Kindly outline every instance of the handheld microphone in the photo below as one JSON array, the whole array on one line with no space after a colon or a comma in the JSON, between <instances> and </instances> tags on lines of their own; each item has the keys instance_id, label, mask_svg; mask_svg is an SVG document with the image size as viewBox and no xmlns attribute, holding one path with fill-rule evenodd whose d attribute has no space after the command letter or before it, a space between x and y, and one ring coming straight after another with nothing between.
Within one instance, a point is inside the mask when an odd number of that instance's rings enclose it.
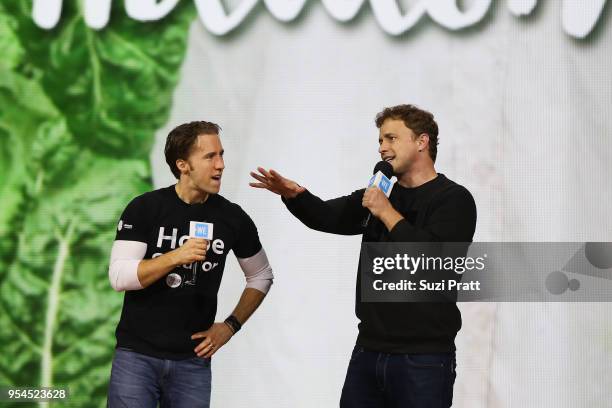
<instances>
[{"instance_id":1,"label":"handheld microphone","mask_svg":"<svg viewBox=\"0 0 612 408\"><path fill-rule=\"evenodd\" d=\"M214 225L210 223L195 221L190 221L190 227L189 238L199 238L209 240L209 245L213 238L213 229ZM192 285L196 285L197 276L196 269L199 265L199 270L202 271L202 261L198 261L193 263L191 271L192 270L191 279L186 279L185 284Z\"/></svg>"},{"instance_id":2,"label":"handheld microphone","mask_svg":"<svg viewBox=\"0 0 612 408\"><path fill-rule=\"evenodd\" d=\"M373 170L373 175L370 180L368 184L368 188L373 187L373 186L379 188L388 198L391 192L392 188L392 184L390 180L393 175L393 168L391 164L386 161L379 161L375 166ZM364 228L368 226L369 221L371 217L371 213L369 213L363 221L362 225Z\"/></svg>"}]
</instances>

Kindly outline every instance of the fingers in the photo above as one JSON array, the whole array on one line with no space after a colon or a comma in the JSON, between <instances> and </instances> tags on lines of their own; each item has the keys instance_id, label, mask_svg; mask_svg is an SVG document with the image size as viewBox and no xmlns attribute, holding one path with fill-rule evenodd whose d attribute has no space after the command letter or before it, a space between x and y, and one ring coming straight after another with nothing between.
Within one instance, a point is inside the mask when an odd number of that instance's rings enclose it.
<instances>
[{"instance_id":1,"label":"fingers","mask_svg":"<svg viewBox=\"0 0 612 408\"><path fill-rule=\"evenodd\" d=\"M362 200L362 206L364 207L368 207L373 197L372 196L373 191L369 189L367 189L364 194Z\"/></svg>"},{"instance_id":2,"label":"fingers","mask_svg":"<svg viewBox=\"0 0 612 408\"><path fill-rule=\"evenodd\" d=\"M206 259L206 254L208 245L208 241L203 239L193 238L188 241L188 242L191 247L187 247L187 243L184 247L187 252L185 253L187 257L188 263L192 262L203 261Z\"/></svg>"},{"instance_id":3,"label":"fingers","mask_svg":"<svg viewBox=\"0 0 612 408\"><path fill-rule=\"evenodd\" d=\"M208 344L208 345L200 350L197 354L200 357L210 357L211 354L209 353L214 353L214 352L216 348L214 344Z\"/></svg>"},{"instance_id":4,"label":"fingers","mask_svg":"<svg viewBox=\"0 0 612 408\"><path fill-rule=\"evenodd\" d=\"M208 245L208 240L207 240L203 238L191 238L196 246L203 249L206 249Z\"/></svg>"},{"instance_id":5,"label":"fingers","mask_svg":"<svg viewBox=\"0 0 612 408\"><path fill-rule=\"evenodd\" d=\"M202 351L202 357L206 358L210 358L221 346L217 346L216 344L211 344L209 348Z\"/></svg>"},{"instance_id":6,"label":"fingers","mask_svg":"<svg viewBox=\"0 0 612 408\"><path fill-rule=\"evenodd\" d=\"M272 169L271 168L269 172L272 177L277 179L281 180L284 178L279 173Z\"/></svg>"},{"instance_id":7,"label":"fingers","mask_svg":"<svg viewBox=\"0 0 612 408\"><path fill-rule=\"evenodd\" d=\"M213 344L208 344L208 345L202 348L198 351L196 351L196 353L198 357L202 357L209 358L217 350L216 346Z\"/></svg>"},{"instance_id":8,"label":"fingers","mask_svg":"<svg viewBox=\"0 0 612 408\"><path fill-rule=\"evenodd\" d=\"M253 171L250 172L250 175L257 180L265 183L270 176L270 175L265 169L261 167L257 167L257 171L259 171L259 174Z\"/></svg>"},{"instance_id":9,"label":"fingers","mask_svg":"<svg viewBox=\"0 0 612 408\"><path fill-rule=\"evenodd\" d=\"M260 182L264 184L265 184L269 181L266 178L254 172L250 172L250 175L254 178Z\"/></svg>"},{"instance_id":10,"label":"fingers","mask_svg":"<svg viewBox=\"0 0 612 408\"><path fill-rule=\"evenodd\" d=\"M268 171L261 167L256 168L260 174L254 172L250 172L251 176L263 184L267 184L271 181L281 181L285 178L276 171L272 169Z\"/></svg>"},{"instance_id":11,"label":"fingers","mask_svg":"<svg viewBox=\"0 0 612 408\"><path fill-rule=\"evenodd\" d=\"M362 202L364 202L370 197L369 190L366 190L363 195L362 198Z\"/></svg>"},{"instance_id":12,"label":"fingers","mask_svg":"<svg viewBox=\"0 0 612 408\"><path fill-rule=\"evenodd\" d=\"M373 198L379 194L379 192L383 194L381 190L376 187L371 187L367 189L366 189L364 193L363 198L366 199Z\"/></svg>"},{"instance_id":13,"label":"fingers","mask_svg":"<svg viewBox=\"0 0 612 408\"><path fill-rule=\"evenodd\" d=\"M273 178L273 176L268 171L261 167L257 167L258 171L265 177L269 179Z\"/></svg>"},{"instance_id":14,"label":"fingers","mask_svg":"<svg viewBox=\"0 0 612 408\"><path fill-rule=\"evenodd\" d=\"M202 338L202 337L206 338L193 350L199 358L200 357L209 358L217 351L218 347L212 340L206 332L200 332L202 333L197 333L191 336L192 339Z\"/></svg>"},{"instance_id":15,"label":"fingers","mask_svg":"<svg viewBox=\"0 0 612 408\"><path fill-rule=\"evenodd\" d=\"M202 251L206 252L206 249L207 251L209 245L209 241L205 239L201 238L189 238L184 247L193 247L194 252L195 251Z\"/></svg>"},{"instance_id":16,"label":"fingers","mask_svg":"<svg viewBox=\"0 0 612 408\"><path fill-rule=\"evenodd\" d=\"M206 256L206 252L202 250L194 250L191 252L191 256L199 260L204 260Z\"/></svg>"},{"instance_id":17,"label":"fingers","mask_svg":"<svg viewBox=\"0 0 612 408\"><path fill-rule=\"evenodd\" d=\"M201 353L204 350L208 350L213 344L212 340L207 334L205 337L204 335L204 340L197 345L194 350L197 354ZM194 336L192 336L192 339L194 339Z\"/></svg>"},{"instance_id":18,"label":"fingers","mask_svg":"<svg viewBox=\"0 0 612 408\"><path fill-rule=\"evenodd\" d=\"M191 338L193 340L206 337L207 336L207 332L199 332L192 335Z\"/></svg>"},{"instance_id":19,"label":"fingers","mask_svg":"<svg viewBox=\"0 0 612 408\"><path fill-rule=\"evenodd\" d=\"M202 356L205 358L210 358L215 354L218 349L216 348L217 347L213 348L207 353Z\"/></svg>"},{"instance_id":20,"label":"fingers","mask_svg":"<svg viewBox=\"0 0 612 408\"><path fill-rule=\"evenodd\" d=\"M205 261L207 251L209 244L208 240L200 238L190 238L187 243L192 247L188 249L190 255L194 261Z\"/></svg>"},{"instance_id":21,"label":"fingers","mask_svg":"<svg viewBox=\"0 0 612 408\"><path fill-rule=\"evenodd\" d=\"M204 350L208 351L208 347L212 344L211 340L207 337L209 333L205 332L198 332L191 336L191 339L194 340L201 338L202 338L206 339L201 342L195 347L194 352L200 357L204 354Z\"/></svg>"},{"instance_id":22,"label":"fingers","mask_svg":"<svg viewBox=\"0 0 612 408\"><path fill-rule=\"evenodd\" d=\"M263 175L258 174L250 171L250 175L254 178L259 181L258 183L252 182L248 184L252 187L266 189L276 194L280 194L279 190L275 184L278 180L269 173L264 169L258 166L258 169Z\"/></svg>"}]
</instances>

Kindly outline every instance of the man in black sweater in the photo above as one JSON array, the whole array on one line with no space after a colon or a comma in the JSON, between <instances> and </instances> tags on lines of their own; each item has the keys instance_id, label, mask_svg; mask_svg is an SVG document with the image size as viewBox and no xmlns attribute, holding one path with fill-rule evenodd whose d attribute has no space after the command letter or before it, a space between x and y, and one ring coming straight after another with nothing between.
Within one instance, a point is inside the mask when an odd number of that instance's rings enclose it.
<instances>
[{"instance_id":1,"label":"man in black sweater","mask_svg":"<svg viewBox=\"0 0 612 408\"><path fill-rule=\"evenodd\" d=\"M295 182L283 177L277 171L258 168L259 173L250 173L258 181L251 183L252 187L263 188L280 195L290 212L308 227L324 232L346 235L362 234L362 242L471 242L475 231L476 211L474 200L467 189L437 173L434 167L438 142L438 127L432 114L411 105L401 105L385 109L376 116L376 125L379 129L379 152L382 159L390 163L397 179L389 198L378 188L360 189L349 195L326 201L320 199ZM454 340L461 325L461 315L455 303L403 303L361 302L360 270L357 273L356 314L360 321L359 334L349 365L340 403L341 408L370 408L385 407L422 408L451 406L456 365ZM365 228L363 221L369 212L373 216Z\"/></svg>"}]
</instances>

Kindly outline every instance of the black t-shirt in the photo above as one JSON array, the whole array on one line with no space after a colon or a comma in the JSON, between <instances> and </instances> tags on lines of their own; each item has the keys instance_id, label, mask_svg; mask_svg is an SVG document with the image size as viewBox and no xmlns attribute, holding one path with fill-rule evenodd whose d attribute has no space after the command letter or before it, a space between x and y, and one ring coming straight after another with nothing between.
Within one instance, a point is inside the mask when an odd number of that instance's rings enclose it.
<instances>
[{"instance_id":1,"label":"black t-shirt","mask_svg":"<svg viewBox=\"0 0 612 408\"><path fill-rule=\"evenodd\" d=\"M189 237L190 220L214 224L213 237L206 255L206 260L194 269L189 265L179 266L148 287L140 290L126 291L120 321L116 330L117 346L128 348L143 354L166 359L183 359L195 356L193 350L198 342L190 339L192 334L208 329L214 321L217 307L217 296L228 252L233 250L237 258L248 258L260 251L261 246L255 224L242 208L219 195L212 195L202 204L187 204L177 196L174 185L146 193L132 200L125 209L119 222L116 240L138 241L148 244L144 259L150 259L180 247Z\"/></svg>"},{"instance_id":2,"label":"black t-shirt","mask_svg":"<svg viewBox=\"0 0 612 408\"><path fill-rule=\"evenodd\" d=\"M472 196L466 188L448 179L441 173L436 178L418 187L406 188L395 183L389 199L392 205L404 218L389 232L381 221L372 215L367 227L363 227L362 221L367 217L368 210L361 205L365 189L358 190L349 195L325 201L306 191L291 199L283 200L290 211L308 227L324 232L347 235L362 234L362 242L471 242L475 231L476 219L476 207ZM360 263L359 262L356 289L356 314L360 322L357 343L367 349L392 353L417 353L446 352L455 350L454 339L461 326L461 315L455 303L401 303L361 302Z\"/></svg>"}]
</instances>

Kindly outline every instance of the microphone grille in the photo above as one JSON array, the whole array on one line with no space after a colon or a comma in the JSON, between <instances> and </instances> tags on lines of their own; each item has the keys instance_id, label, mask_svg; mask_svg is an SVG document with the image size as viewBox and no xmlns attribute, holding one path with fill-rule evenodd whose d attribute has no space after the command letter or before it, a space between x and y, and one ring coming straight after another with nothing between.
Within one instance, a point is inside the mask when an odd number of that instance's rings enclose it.
<instances>
[{"instance_id":1,"label":"microphone grille","mask_svg":"<svg viewBox=\"0 0 612 408\"><path fill-rule=\"evenodd\" d=\"M375 166L373 172L373 174L375 174L379 171L381 171L387 178L391 178L393 175L393 168L391 164L386 161L379 161Z\"/></svg>"}]
</instances>

